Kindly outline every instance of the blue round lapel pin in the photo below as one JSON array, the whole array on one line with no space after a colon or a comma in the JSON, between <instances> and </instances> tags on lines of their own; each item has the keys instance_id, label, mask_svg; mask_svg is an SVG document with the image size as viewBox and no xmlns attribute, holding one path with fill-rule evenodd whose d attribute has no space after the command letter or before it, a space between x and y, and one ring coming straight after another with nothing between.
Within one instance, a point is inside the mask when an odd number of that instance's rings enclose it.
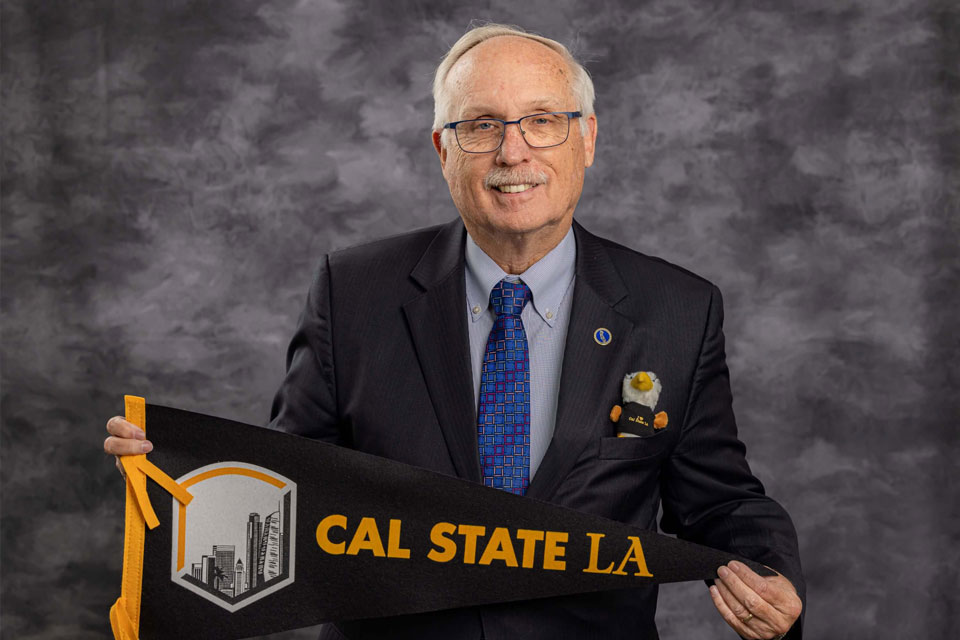
<instances>
[{"instance_id":1,"label":"blue round lapel pin","mask_svg":"<svg viewBox=\"0 0 960 640\"><path fill-rule=\"evenodd\" d=\"M593 335L594 339L599 345L604 346L608 345L612 340L612 336L611 332L607 328L600 328L596 329Z\"/></svg>"}]
</instances>

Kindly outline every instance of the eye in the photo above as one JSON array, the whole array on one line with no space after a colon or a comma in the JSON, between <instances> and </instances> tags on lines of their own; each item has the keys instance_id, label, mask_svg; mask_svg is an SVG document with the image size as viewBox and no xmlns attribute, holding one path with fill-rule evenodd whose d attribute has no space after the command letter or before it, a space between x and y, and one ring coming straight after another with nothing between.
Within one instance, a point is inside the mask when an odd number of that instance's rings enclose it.
<instances>
[{"instance_id":1,"label":"eye","mask_svg":"<svg viewBox=\"0 0 960 640\"><path fill-rule=\"evenodd\" d=\"M480 121L475 124L475 129L479 131L488 131L494 127L494 123L487 121Z\"/></svg>"}]
</instances>

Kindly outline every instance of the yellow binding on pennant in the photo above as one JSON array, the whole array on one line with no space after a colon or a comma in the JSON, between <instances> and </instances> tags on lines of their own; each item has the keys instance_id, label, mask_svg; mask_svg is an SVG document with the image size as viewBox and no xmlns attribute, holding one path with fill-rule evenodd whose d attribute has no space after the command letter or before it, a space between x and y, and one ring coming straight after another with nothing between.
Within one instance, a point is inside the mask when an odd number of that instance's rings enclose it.
<instances>
[{"instance_id":1,"label":"yellow binding on pennant","mask_svg":"<svg viewBox=\"0 0 960 640\"><path fill-rule=\"evenodd\" d=\"M192 500L192 495L161 470L146 459L146 454L126 455L120 458L126 477L125 535L121 595L110 610L110 620L115 640L138 640L142 581L144 544L146 527L153 529L160 524L150 502L146 489L146 477L150 477L185 506ZM126 420L145 431L145 398L133 396L124 396Z\"/></svg>"}]
</instances>

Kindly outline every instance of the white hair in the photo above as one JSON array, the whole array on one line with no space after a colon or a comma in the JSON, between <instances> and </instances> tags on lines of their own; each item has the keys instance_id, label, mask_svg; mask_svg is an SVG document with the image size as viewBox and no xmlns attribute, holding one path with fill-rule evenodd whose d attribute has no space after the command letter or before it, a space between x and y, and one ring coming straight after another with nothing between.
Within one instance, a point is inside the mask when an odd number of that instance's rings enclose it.
<instances>
[{"instance_id":1,"label":"white hair","mask_svg":"<svg viewBox=\"0 0 960 640\"><path fill-rule=\"evenodd\" d=\"M440 63L435 74L433 86L433 93L435 109L433 130L442 132L444 124L450 119L451 100L446 87L446 79L451 69L460 58L471 49L482 42L498 36L514 36L526 38L543 44L561 55L566 62L571 72L571 89L582 116L580 120L582 135L587 133L586 117L593 114L595 94L593 83L586 69L578 62L564 45L554 40L528 32L516 26L490 23L469 30L452 46Z\"/></svg>"}]
</instances>

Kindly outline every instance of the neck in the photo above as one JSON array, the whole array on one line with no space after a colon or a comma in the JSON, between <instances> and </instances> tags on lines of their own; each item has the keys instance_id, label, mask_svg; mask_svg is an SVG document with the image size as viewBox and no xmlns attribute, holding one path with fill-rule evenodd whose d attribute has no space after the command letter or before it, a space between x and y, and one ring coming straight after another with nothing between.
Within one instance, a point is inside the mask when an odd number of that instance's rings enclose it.
<instances>
[{"instance_id":1,"label":"neck","mask_svg":"<svg viewBox=\"0 0 960 640\"><path fill-rule=\"evenodd\" d=\"M529 268L557 246L563 239L570 228L570 223L553 229L521 234L486 233L481 229L468 227L468 232L478 246L506 273L512 275L521 275Z\"/></svg>"}]
</instances>

